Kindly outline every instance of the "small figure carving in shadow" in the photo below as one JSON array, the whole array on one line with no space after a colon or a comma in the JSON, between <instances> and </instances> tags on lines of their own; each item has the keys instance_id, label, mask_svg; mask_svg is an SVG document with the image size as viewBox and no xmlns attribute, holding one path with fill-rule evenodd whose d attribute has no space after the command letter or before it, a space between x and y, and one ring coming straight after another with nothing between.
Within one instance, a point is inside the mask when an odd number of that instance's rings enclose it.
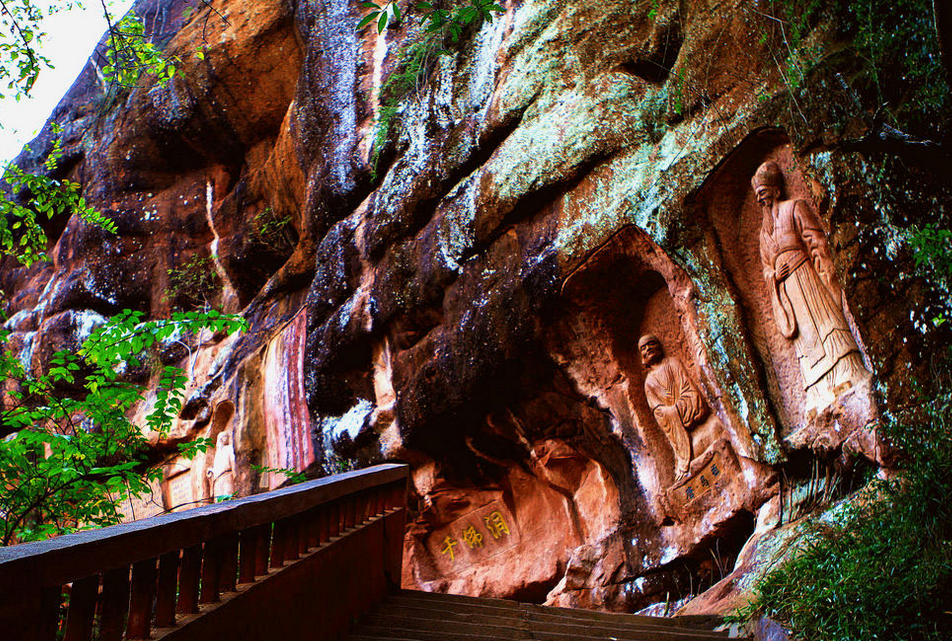
<instances>
[{"instance_id":1,"label":"small figure carving in shadow","mask_svg":"<svg viewBox=\"0 0 952 641\"><path fill-rule=\"evenodd\" d=\"M689 431L703 422L708 414L708 408L680 360L672 356L666 356L659 339L651 334L645 334L639 341L639 349L646 372L645 383L645 393L649 407L662 430L668 438L675 455L675 479L680 480L688 474L692 458L692 445Z\"/></svg>"}]
</instances>

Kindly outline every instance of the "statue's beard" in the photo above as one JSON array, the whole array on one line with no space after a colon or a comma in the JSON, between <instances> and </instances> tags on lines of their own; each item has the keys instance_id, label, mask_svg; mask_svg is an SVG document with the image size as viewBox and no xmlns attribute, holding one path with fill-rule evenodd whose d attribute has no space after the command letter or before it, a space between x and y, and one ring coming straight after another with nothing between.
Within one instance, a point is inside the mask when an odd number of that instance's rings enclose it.
<instances>
[{"instance_id":1,"label":"statue's beard","mask_svg":"<svg viewBox=\"0 0 952 641\"><path fill-rule=\"evenodd\" d=\"M769 205L762 205L763 223L764 229L768 235L773 235L774 230L773 208L772 203Z\"/></svg>"}]
</instances>

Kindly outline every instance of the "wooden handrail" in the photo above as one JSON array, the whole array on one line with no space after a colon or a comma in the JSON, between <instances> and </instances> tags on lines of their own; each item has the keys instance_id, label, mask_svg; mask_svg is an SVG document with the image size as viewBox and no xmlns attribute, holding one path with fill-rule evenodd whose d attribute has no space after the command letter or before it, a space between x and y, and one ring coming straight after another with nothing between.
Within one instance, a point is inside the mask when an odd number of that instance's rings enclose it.
<instances>
[{"instance_id":1,"label":"wooden handrail","mask_svg":"<svg viewBox=\"0 0 952 641\"><path fill-rule=\"evenodd\" d=\"M156 629L179 623L177 639L182 637L182 621L191 621L219 602L230 592L248 601L252 592L238 586L273 579L277 590L295 573L279 571L288 563L316 564L312 557L371 546L359 553L376 560L364 569L374 575L372 594L379 594L383 580L399 583L399 560L408 469L406 465L387 464L303 483L272 492L91 531L80 532L45 541L0 548L0 630L20 632L3 638L46 641L62 630L67 641L87 641L98 624L102 641L149 637ZM68 617L60 617L63 586L72 583ZM350 608L365 609L369 605L355 602ZM254 611L254 606L245 602L245 611Z\"/></svg>"}]
</instances>

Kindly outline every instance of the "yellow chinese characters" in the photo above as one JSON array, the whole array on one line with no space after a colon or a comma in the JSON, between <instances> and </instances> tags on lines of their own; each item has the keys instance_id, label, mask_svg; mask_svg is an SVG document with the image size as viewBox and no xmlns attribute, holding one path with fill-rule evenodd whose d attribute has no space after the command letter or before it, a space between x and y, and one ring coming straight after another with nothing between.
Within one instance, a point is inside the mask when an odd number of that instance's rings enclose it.
<instances>
[{"instance_id":1,"label":"yellow chinese characters","mask_svg":"<svg viewBox=\"0 0 952 641\"><path fill-rule=\"evenodd\" d=\"M449 554L451 562L455 560L455 556L453 548L459 543L455 541L448 535L444 538L444 548L441 552L441 554Z\"/></svg>"},{"instance_id":2,"label":"yellow chinese characters","mask_svg":"<svg viewBox=\"0 0 952 641\"><path fill-rule=\"evenodd\" d=\"M462 536L464 541L468 545L470 549L483 547L483 535L476 530L475 526L471 525L463 531Z\"/></svg>"},{"instance_id":3,"label":"yellow chinese characters","mask_svg":"<svg viewBox=\"0 0 952 641\"><path fill-rule=\"evenodd\" d=\"M503 534L510 535L510 531L500 511L496 510L488 515L483 517L486 526L493 538L498 540Z\"/></svg>"},{"instance_id":4,"label":"yellow chinese characters","mask_svg":"<svg viewBox=\"0 0 952 641\"><path fill-rule=\"evenodd\" d=\"M511 535L510 527L501 511L496 510L482 516L485 532L479 523L479 516L470 516L471 522L458 524L459 529L447 534L442 538L440 554L448 556L451 563L456 562L459 555L461 561L466 562L466 550L474 551L486 548L489 543L495 542L499 545L506 546L505 542L499 540ZM455 549L461 542L466 544L458 550Z\"/></svg>"}]
</instances>

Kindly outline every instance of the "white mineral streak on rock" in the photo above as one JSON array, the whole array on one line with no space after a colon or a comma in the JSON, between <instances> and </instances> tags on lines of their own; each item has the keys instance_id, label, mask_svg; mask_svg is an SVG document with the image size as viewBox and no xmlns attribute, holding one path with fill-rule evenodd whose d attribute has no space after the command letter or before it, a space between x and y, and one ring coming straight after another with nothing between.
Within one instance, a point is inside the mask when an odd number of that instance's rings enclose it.
<instances>
[{"instance_id":1,"label":"white mineral streak on rock","mask_svg":"<svg viewBox=\"0 0 952 641\"><path fill-rule=\"evenodd\" d=\"M468 110L479 111L480 120L484 119L490 105L490 99L494 89L499 66L498 56L506 31L506 18L495 19L492 23L485 23L476 36L472 55L473 63L473 69L469 76L467 103Z\"/></svg>"},{"instance_id":2,"label":"white mineral streak on rock","mask_svg":"<svg viewBox=\"0 0 952 641\"><path fill-rule=\"evenodd\" d=\"M36 331L31 331L24 334L22 347L18 355L18 359L21 365L25 370L29 371L32 363L35 346L35 341Z\"/></svg>"},{"instance_id":3,"label":"white mineral streak on rock","mask_svg":"<svg viewBox=\"0 0 952 641\"><path fill-rule=\"evenodd\" d=\"M75 335L78 343L81 344L89 337L96 328L106 323L107 319L103 316L91 310L81 310L73 312L73 319L76 329Z\"/></svg>"},{"instance_id":4,"label":"white mineral streak on rock","mask_svg":"<svg viewBox=\"0 0 952 641\"><path fill-rule=\"evenodd\" d=\"M206 205L205 210L207 223L213 235L213 239L210 245L211 258L215 267L216 272L221 280L224 290L222 299L226 301L238 299L225 269L221 262L218 251L220 241L220 237L214 223L213 211L214 201L214 186L211 180L206 180Z\"/></svg>"},{"instance_id":5,"label":"white mineral streak on rock","mask_svg":"<svg viewBox=\"0 0 952 641\"><path fill-rule=\"evenodd\" d=\"M370 418L374 408L373 403L365 399L361 399L342 416L332 417L325 417L320 420L319 427L324 436L324 447L326 460L330 460L338 456L333 447L338 444L346 435L351 441L355 440Z\"/></svg>"},{"instance_id":6,"label":"white mineral streak on rock","mask_svg":"<svg viewBox=\"0 0 952 641\"><path fill-rule=\"evenodd\" d=\"M302 310L277 333L267 346L263 361L264 390L262 411L265 419L269 466L274 467L302 470L315 461L315 454L312 443L309 416L305 396L303 369L307 319L306 310ZM275 487L284 481L283 475L271 475L269 482L271 488Z\"/></svg>"},{"instance_id":7,"label":"white mineral streak on rock","mask_svg":"<svg viewBox=\"0 0 952 641\"><path fill-rule=\"evenodd\" d=\"M477 181L473 176L461 182L445 197L441 207L445 212L438 228L438 240L441 259L451 269L458 272L461 268L459 263L463 258L464 254L471 249L475 240L475 231L473 226L476 216L476 207L475 200L477 192Z\"/></svg>"},{"instance_id":8,"label":"white mineral streak on rock","mask_svg":"<svg viewBox=\"0 0 952 641\"><path fill-rule=\"evenodd\" d=\"M325 20L325 28L330 31L324 55L335 57L334 78L329 88L332 92L331 105L335 116L332 122L332 134L327 138L330 142L330 154L333 159L330 168L338 188L343 191L348 191L353 187L352 164L351 154L357 139L357 110L356 99L357 71L361 66L359 58L361 45L357 32L354 28L349 2L342 0L333 0L329 4L328 15Z\"/></svg>"}]
</instances>

